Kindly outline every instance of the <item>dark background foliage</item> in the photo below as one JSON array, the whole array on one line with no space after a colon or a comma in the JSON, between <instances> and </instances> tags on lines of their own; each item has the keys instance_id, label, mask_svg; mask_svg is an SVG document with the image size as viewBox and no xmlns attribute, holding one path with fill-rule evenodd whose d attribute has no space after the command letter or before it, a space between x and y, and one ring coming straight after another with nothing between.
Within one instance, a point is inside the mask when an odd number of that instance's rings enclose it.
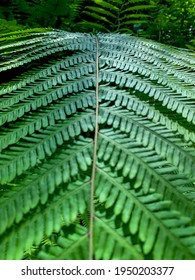
<instances>
[{"instance_id":1,"label":"dark background foliage","mask_svg":"<svg viewBox=\"0 0 195 280\"><path fill-rule=\"evenodd\" d=\"M100 31L107 32L121 32L130 33L149 38L160 42L179 47L195 49L195 0L155 0L157 1L147 0L143 1L139 0L106 0L102 1L94 0L1 0L0 5L0 32L14 31L18 29L40 27L50 27L75 32L75 31L84 32L96 32Z\"/></svg>"}]
</instances>

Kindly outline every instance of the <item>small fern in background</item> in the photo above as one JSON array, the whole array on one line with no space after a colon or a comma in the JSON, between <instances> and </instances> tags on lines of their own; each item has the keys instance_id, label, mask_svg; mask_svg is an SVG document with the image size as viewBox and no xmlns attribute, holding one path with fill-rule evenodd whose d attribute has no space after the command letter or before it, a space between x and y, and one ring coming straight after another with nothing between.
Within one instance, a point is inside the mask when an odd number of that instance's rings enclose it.
<instances>
[{"instance_id":1,"label":"small fern in background","mask_svg":"<svg viewBox=\"0 0 195 280\"><path fill-rule=\"evenodd\" d=\"M86 5L83 14L85 19L80 24L88 30L110 31L114 32L114 31L130 33L135 32L134 28L136 28L142 24L147 23L150 16L145 11L150 10L155 6L147 2L150 1L136 0L131 1L127 0L105 0L101 1L97 0L92 0L90 5Z\"/></svg>"},{"instance_id":2,"label":"small fern in background","mask_svg":"<svg viewBox=\"0 0 195 280\"><path fill-rule=\"evenodd\" d=\"M81 14L84 4L85 1L83 0L71 0L68 6L68 15L61 19L62 23L61 22L60 29L62 29L67 31L71 31L73 32L77 31L81 31L82 27L79 23L80 14Z\"/></svg>"},{"instance_id":3,"label":"small fern in background","mask_svg":"<svg viewBox=\"0 0 195 280\"><path fill-rule=\"evenodd\" d=\"M108 34L94 35L53 30L35 29L4 35L0 41L0 69L1 73L0 102L0 206L0 259L7 259L182 259L195 259L195 198L194 173L195 113L194 100L195 92L194 85L195 57L193 53L160 44L128 35Z\"/></svg>"}]
</instances>

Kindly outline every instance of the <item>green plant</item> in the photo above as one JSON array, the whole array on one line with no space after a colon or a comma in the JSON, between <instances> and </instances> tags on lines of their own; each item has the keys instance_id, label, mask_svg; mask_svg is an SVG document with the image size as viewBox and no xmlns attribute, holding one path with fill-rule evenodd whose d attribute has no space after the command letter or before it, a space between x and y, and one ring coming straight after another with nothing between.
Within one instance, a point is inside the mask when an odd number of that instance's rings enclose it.
<instances>
[{"instance_id":1,"label":"green plant","mask_svg":"<svg viewBox=\"0 0 195 280\"><path fill-rule=\"evenodd\" d=\"M147 30L144 32L144 36L148 36L152 39L157 40L160 42L173 45L179 47L190 47L190 42L194 39L195 33L195 24L194 26L195 18L195 4L194 0L187 1L183 0L178 1L176 0L172 0L166 1L158 0L157 3L156 8L153 12L153 19L148 26Z\"/></svg>"},{"instance_id":2,"label":"green plant","mask_svg":"<svg viewBox=\"0 0 195 280\"><path fill-rule=\"evenodd\" d=\"M76 23L76 19L79 15L80 10L84 0L35 0L31 1L25 0L14 0L10 2L3 3L3 7L0 7L0 17L4 17L10 20L10 18L16 20L18 23L29 26L32 28L43 27L64 28L70 30L74 29ZM5 5L8 7L4 7Z\"/></svg>"},{"instance_id":3,"label":"green plant","mask_svg":"<svg viewBox=\"0 0 195 280\"><path fill-rule=\"evenodd\" d=\"M92 0L86 5L82 14L85 18L79 24L88 31L105 31L133 33L138 29L140 29L143 23L148 23L150 16L147 11L154 8L154 4L149 3L153 1L139 0L100 0Z\"/></svg>"},{"instance_id":4,"label":"green plant","mask_svg":"<svg viewBox=\"0 0 195 280\"><path fill-rule=\"evenodd\" d=\"M16 20L8 21L4 19L1 19L0 17L0 32L1 34L4 33L12 32L20 30L22 30L26 27L18 24L17 24Z\"/></svg>"},{"instance_id":5,"label":"green plant","mask_svg":"<svg viewBox=\"0 0 195 280\"><path fill-rule=\"evenodd\" d=\"M0 162L0 259L19 259L23 258L48 259L195 259L195 190L193 177L194 165L194 144L195 140L194 127L194 85L195 57L193 53L160 44L128 35L108 34L95 35L52 30L41 30L37 29L3 35L0 40L1 99Z\"/></svg>"}]
</instances>

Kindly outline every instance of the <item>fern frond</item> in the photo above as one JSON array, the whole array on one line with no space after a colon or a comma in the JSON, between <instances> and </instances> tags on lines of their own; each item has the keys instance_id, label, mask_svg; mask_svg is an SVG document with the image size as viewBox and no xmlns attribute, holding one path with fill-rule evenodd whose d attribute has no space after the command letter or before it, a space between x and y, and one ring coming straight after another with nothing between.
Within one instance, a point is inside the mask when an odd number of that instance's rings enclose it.
<instances>
[{"instance_id":1,"label":"fern frond","mask_svg":"<svg viewBox=\"0 0 195 280\"><path fill-rule=\"evenodd\" d=\"M139 246L137 246L131 242L128 237L124 239L123 233L121 228L117 229L115 227L114 220L112 219L106 219L103 215L99 214L99 218L97 215L95 218L94 225L95 233L94 240L96 245L95 248L95 259L102 259L106 260L113 259L143 259L142 255L139 251ZM105 251L105 247L107 248Z\"/></svg>"},{"instance_id":2,"label":"fern frond","mask_svg":"<svg viewBox=\"0 0 195 280\"><path fill-rule=\"evenodd\" d=\"M124 13L134 11L141 10L150 9L154 7L154 5L135 5L137 6L130 7L126 9L121 13Z\"/></svg>"},{"instance_id":3,"label":"fern frond","mask_svg":"<svg viewBox=\"0 0 195 280\"><path fill-rule=\"evenodd\" d=\"M90 16L97 20L102 20L100 21L104 22L108 24L112 24L112 22L108 20L106 16L100 16L99 14L92 12L85 12L85 14Z\"/></svg>"},{"instance_id":4,"label":"fern frond","mask_svg":"<svg viewBox=\"0 0 195 280\"><path fill-rule=\"evenodd\" d=\"M0 211L0 218L1 216L0 225L1 233L10 226L14 222L18 223L28 211L36 207L39 203L44 204L47 202L48 198L62 182L66 183L68 182L82 171L86 171L91 164L92 143L87 139L81 141L79 141L75 147L73 144L69 151L63 148L54 154L48 165L47 161L41 162L39 159L39 164L30 173L28 172L16 181L15 182L13 187L9 191L9 184L4 186L3 190L2 203ZM49 147L45 146L42 152L44 155L44 150L48 151ZM9 212L12 208L12 214L10 217ZM33 159L26 159L27 162ZM34 161L37 161L36 156ZM8 195L9 199L6 199Z\"/></svg>"},{"instance_id":5,"label":"fern frond","mask_svg":"<svg viewBox=\"0 0 195 280\"><path fill-rule=\"evenodd\" d=\"M15 122L14 126L10 125L10 130L8 125L2 127L1 132L0 145L0 149L4 149L11 144L18 142L19 139L24 137L28 134L31 134L49 125L55 126L54 125L56 121L63 120L67 119L69 115L76 113L79 109L83 108L87 108L92 106L94 101L94 95L91 93L86 91L78 96L71 96L70 98L66 98L65 100L61 99L61 102L57 101L53 103L51 107L47 105L47 107L41 108L36 110L36 112L31 111L29 114L24 114L26 115Z\"/></svg>"},{"instance_id":6,"label":"fern frond","mask_svg":"<svg viewBox=\"0 0 195 280\"><path fill-rule=\"evenodd\" d=\"M52 55L58 52L68 50L74 50L74 48L78 46L77 40L80 35L76 33L75 35L70 35L70 33L64 31L64 36L60 36L62 35L56 31L57 32L48 32L41 34L36 34L31 34L31 38L34 35L36 39L32 39L25 41L25 40L18 43L14 43L7 46L6 56L10 56L15 53L14 48L21 45L25 45L27 47L18 50L19 54L21 51L21 55L18 57L13 55L13 59L11 61L7 61L0 63L1 71L5 71L9 69L24 65L24 64L29 63L35 60L43 58L47 56ZM93 44L91 45L88 40L83 38L79 38L85 41L87 45L80 45L83 50L88 49L93 49ZM40 35L46 35L42 37L36 37L36 36L42 34ZM91 37L88 34L87 37ZM67 43L69 42L71 41L71 44ZM1 47L5 49L5 46Z\"/></svg>"},{"instance_id":7,"label":"fern frond","mask_svg":"<svg viewBox=\"0 0 195 280\"><path fill-rule=\"evenodd\" d=\"M0 259L20 259L24 258L45 259L88 259L89 255L96 259L195 259L195 195L194 180L195 154L194 150L195 136L194 126L195 122L194 85L195 58L193 53L156 43L142 38L138 38L125 34L96 34L70 33L57 30L27 30L4 35L0 41L1 64L0 107L0 253ZM115 16L117 11L117 21L127 6L123 1L110 1L101 1L98 12L103 8ZM134 0L131 7L144 5L143 1ZM82 216L87 216L87 223L82 222ZM95 188L91 196L91 186ZM90 226L95 234L91 235ZM94 249L91 253L90 243Z\"/></svg>"},{"instance_id":8,"label":"fern frond","mask_svg":"<svg viewBox=\"0 0 195 280\"><path fill-rule=\"evenodd\" d=\"M108 11L110 10L106 10L102 8L90 6L86 6L85 8L89 10L94 12L98 12L98 14L106 15L107 17L107 15L114 19L116 19L116 15L110 12ZM90 15L93 16L93 14L88 13L90 12L85 12L85 13ZM98 19L100 19L99 17Z\"/></svg>"},{"instance_id":9,"label":"fern frond","mask_svg":"<svg viewBox=\"0 0 195 280\"><path fill-rule=\"evenodd\" d=\"M91 6L87 5L83 12L86 18L86 27L89 22L88 26L90 30L91 24L94 20L98 21L98 30L102 31L104 27L111 31L119 31L121 32L125 30L131 32L131 27L133 27L133 24L139 24L146 23L149 15L143 13L143 11L150 9L154 7L154 5L150 5L145 1L139 1L141 5L136 5L136 2L132 1L122 0L121 1L103 0L104 1L93 0Z\"/></svg>"},{"instance_id":10,"label":"fern frond","mask_svg":"<svg viewBox=\"0 0 195 280\"><path fill-rule=\"evenodd\" d=\"M120 216L119 220L121 219L132 235L138 234L140 239L145 245L138 247L141 253L141 247L144 254L148 254L152 249L152 259L171 259L180 252L185 252L185 258L193 258L194 249L191 249L183 250L185 246L185 239L180 241L177 236L175 229L179 226L185 227L187 232L189 227L190 231L195 232L195 227L192 228L188 225L191 220L186 217L179 217L179 212L173 211L170 209L171 201L162 200L161 194L156 193L151 190L147 195L144 195L142 191L138 192L134 191L131 186L131 183L122 184L123 178L118 178L117 174L112 174L109 168L102 167L97 170L97 186L96 194L99 198L100 202L104 203L105 209L112 208L112 216ZM163 247L167 246L167 242L171 246L173 250L163 251ZM163 238L156 238L157 234L162 232ZM117 255L117 259L121 259L121 256ZM129 253L134 251L131 248ZM114 251L114 245L112 249ZM103 245L100 250L104 247ZM106 185L106 190L104 190Z\"/></svg>"},{"instance_id":11,"label":"fern frond","mask_svg":"<svg viewBox=\"0 0 195 280\"><path fill-rule=\"evenodd\" d=\"M192 185L193 181L188 180L184 175L178 175L171 173L176 171L173 166L169 166L169 164L161 158L154 153L153 150L147 149L146 148L142 149L139 142L132 141L128 138L126 138L124 134L115 133L111 130L109 131L103 131L100 135L100 144L98 156L100 161L110 161L110 165L122 173L123 177L133 181L133 187L136 189L140 189L140 186L143 189L144 193L148 193L150 191L150 187L157 190L161 188L161 192L167 197L172 195L172 200L176 203L175 207L180 207L178 208L186 214L191 212L194 207L193 202L188 201L183 194L177 191L176 184L174 184L174 180L181 179L183 185L191 183ZM182 207L178 204L182 200L186 201L184 203L186 207L182 210ZM171 176L168 181L166 178L172 174L174 175L171 181Z\"/></svg>"},{"instance_id":12,"label":"fern frond","mask_svg":"<svg viewBox=\"0 0 195 280\"><path fill-rule=\"evenodd\" d=\"M115 1L109 0L110 1L106 1L102 0L104 1L93 0L94 3L100 6L106 10L117 11L118 11L118 5L122 4L123 1L119 0Z\"/></svg>"},{"instance_id":13,"label":"fern frond","mask_svg":"<svg viewBox=\"0 0 195 280\"><path fill-rule=\"evenodd\" d=\"M68 141L70 137L74 138L76 136L80 135L82 130L85 132L89 130L93 130L93 121L91 113L83 116L82 115L74 116L73 119L69 119L68 121L56 122L55 127L51 126L44 130L39 130L39 133L35 133L30 136L25 137L14 146L11 146L9 150L4 153L3 151L0 156L0 160L4 161L3 165L0 169L0 182L3 184L10 182L12 180L18 175L22 174L26 170L36 165L38 161L44 160L47 156L51 156L56 150L58 145L62 145L64 141Z\"/></svg>"},{"instance_id":14,"label":"fern frond","mask_svg":"<svg viewBox=\"0 0 195 280\"><path fill-rule=\"evenodd\" d=\"M57 259L62 260L60 259L66 260L75 259L73 260L80 259L84 260L88 259L88 242L87 229L77 224L66 229L65 233L61 233L63 234L57 238L55 246L42 246L40 252L38 252L38 259L52 259L56 260Z\"/></svg>"},{"instance_id":15,"label":"fern frond","mask_svg":"<svg viewBox=\"0 0 195 280\"><path fill-rule=\"evenodd\" d=\"M41 207L37 207L36 211L28 214L28 219L26 219L22 222L18 223L17 227L3 235L1 242L1 248L0 259L19 259L23 256L23 252L34 244L38 245L45 236L50 236L54 232L58 232L63 224L68 225L76 219L76 217L79 213L81 214L85 211L88 204L88 198L87 194L89 189L89 181L83 182L77 181L74 183L72 183L68 186L66 186L65 190L61 189L58 194L55 195L49 203L45 210ZM82 205L77 203L82 196L83 200ZM24 241L24 236L28 237Z\"/></svg>"},{"instance_id":16,"label":"fern frond","mask_svg":"<svg viewBox=\"0 0 195 280\"><path fill-rule=\"evenodd\" d=\"M129 134L130 138L134 138L140 143L142 142L144 147L148 146L146 147L153 149L160 155L168 160L172 165L176 165L181 171L187 174L192 174L194 167L194 160L193 156L183 149L182 149L184 145L177 136L168 130L164 127L158 124L154 124L147 120L142 117L134 116L134 114L130 113L121 108L119 111L114 108L109 108L105 107L104 106L101 123L107 122L107 124L113 123L113 127L116 129L120 127L121 130ZM131 109L130 105L127 109ZM145 126L148 126L146 131ZM171 140L171 145L169 144Z\"/></svg>"},{"instance_id":17,"label":"fern frond","mask_svg":"<svg viewBox=\"0 0 195 280\"><path fill-rule=\"evenodd\" d=\"M130 91L120 90L113 87L104 86L103 88L100 88L100 97L104 100L115 102L115 104L131 110L140 116L146 117L151 120L155 123L160 122L161 124L166 126L169 130L174 132L175 133L177 132L184 137L184 139L188 142L189 140L193 142L194 144L195 140L195 134L187 129L178 122L177 119L173 118L173 113L165 115L161 111L161 107L159 106L156 108L146 100L141 100L135 95L136 91Z\"/></svg>"}]
</instances>

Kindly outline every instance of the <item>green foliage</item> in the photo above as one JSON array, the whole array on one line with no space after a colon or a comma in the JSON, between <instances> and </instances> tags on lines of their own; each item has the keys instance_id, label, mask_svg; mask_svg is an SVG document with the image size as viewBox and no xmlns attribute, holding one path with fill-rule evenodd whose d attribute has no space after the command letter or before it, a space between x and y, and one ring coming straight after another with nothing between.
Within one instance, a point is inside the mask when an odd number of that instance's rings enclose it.
<instances>
[{"instance_id":1,"label":"green foliage","mask_svg":"<svg viewBox=\"0 0 195 280\"><path fill-rule=\"evenodd\" d=\"M76 21L76 17L78 17L81 6L84 0L43 0L45 1L39 0L30 1L26 0L13 0L9 7L10 13L14 19L21 24L26 25L32 27L53 27L55 28L60 26L67 29L74 29L74 22ZM0 11L2 11L2 16L5 16L5 8L1 7Z\"/></svg>"},{"instance_id":2,"label":"green foliage","mask_svg":"<svg viewBox=\"0 0 195 280\"><path fill-rule=\"evenodd\" d=\"M144 23L147 23L150 16L145 11L149 10L155 6L148 3L150 1L136 0L131 1L127 0L92 0L89 5L86 5L83 13L84 19L80 24L88 30L93 31L99 30L100 31L116 31L132 33L135 26L140 26Z\"/></svg>"},{"instance_id":3,"label":"green foliage","mask_svg":"<svg viewBox=\"0 0 195 280\"><path fill-rule=\"evenodd\" d=\"M89 0L20 0L2 0L0 4L0 18L7 20L13 24L26 26L31 28L44 27L51 27L73 32L117 32L134 34L148 38L171 45L185 48L194 49L194 45L193 41L195 36L195 5L194 0L184 1L186 0L172 0L168 1L164 0L158 0L156 1L150 0ZM14 27L10 30L9 28L7 31L12 31Z\"/></svg>"},{"instance_id":4,"label":"green foliage","mask_svg":"<svg viewBox=\"0 0 195 280\"><path fill-rule=\"evenodd\" d=\"M167 44L171 44L180 47L188 47L187 45L194 39L195 33L195 0L184 1L186 0L174 0L164 1L158 0L158 7L153 15L153 20L144 35L159 41Z\"/></svg>"},{"instance_id":5,"label":"green foliage","mask_svg":"<svg viewBox=\"0 0 195 280\"><path fill-rule=\"evenodd\" d=\"M0 17L0 31L1 35L3 33L13 32L19 30L21 30L25 28L26 27L18 24L17 24L16 20L8 21L4 19L1 19Z\"/></svg>"},{"instance_id":6,"label":"green foliage","mask_svg":"<svg viewBox=\"0 0 195 280\"><path fill-rule=\"evenodd\" d=\"M193 53L128 35L110 34L102 34L94 35L53 30L41 30L37 29L11 33L3 36L0 41L0 68L1 74L0 99L0 153L0 259L88 259L91 251L93 259L195 259L195 190L193 174L195 165L194 154L195 133L194 86L195 57ZM97 141L93 136L97 131ZM91 175L95 170L95 178Z\"/></svg>"},{"instance_id":7,"label":"green foliage","mask_svg":"<svg viewBox=\"0 0 195 280\"><path fill-rule=\"evenodd\" d=\"M190 41L187 45L186 43L186 48L187 46L190 50L194 50L195 52L195 40Z\"/></svg>"}]
</instances>

